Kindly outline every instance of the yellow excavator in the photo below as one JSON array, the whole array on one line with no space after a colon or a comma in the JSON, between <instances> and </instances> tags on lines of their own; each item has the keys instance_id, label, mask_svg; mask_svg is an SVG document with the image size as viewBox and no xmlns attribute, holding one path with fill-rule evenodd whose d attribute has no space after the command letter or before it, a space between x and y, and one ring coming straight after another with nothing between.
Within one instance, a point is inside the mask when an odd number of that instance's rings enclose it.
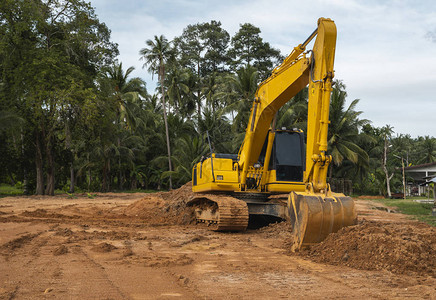
<instances>
[{"instance_id":1,"label":"yellow excavator","mask_svg":"<svg viewBox=\"0 0 436 300\"><path fill-rule=\"evenodd\" d=\"M301 44L294 48L290 55L277 67L273 70L272 75L258 86L255 96L244 140L238 154L228 154L212 153L194 166L192 172L192 188L194 195L188 202L189 207L193 205L197 222L206 224L214 230L223 231L241 231L247 228L250 215L272 216L285 220L290 220L293 234L293 251L321 242L330 233L338 231L342 227L356 224L357 216L353 200L343 194L332 192L326 179L328 167L332 159L326 152L328 131L330 98L334 73L334 62L337 33L335 23L329 18L320 18L316 30ZM308 111L306 144L304 140L304 133L298 129L275 129L277 111L308 85ZM312 50L306 51L306 47L316 35L316 39ZM285 198L278 196L286 194Z\"/></svg>"}]
</instances>

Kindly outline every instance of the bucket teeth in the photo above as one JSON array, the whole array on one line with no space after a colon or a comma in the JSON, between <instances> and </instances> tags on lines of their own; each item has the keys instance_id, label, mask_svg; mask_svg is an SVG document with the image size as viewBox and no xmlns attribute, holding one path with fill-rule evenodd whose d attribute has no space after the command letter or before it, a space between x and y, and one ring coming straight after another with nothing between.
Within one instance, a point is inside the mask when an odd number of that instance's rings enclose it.
<instances>
[{"instance_id":1,"label":"bucket teeth","mask_svg":"<svg viewBox=\"0 0 436 300\"><path fill-rule=\"evenodd\" d=\"M292 250L297 251L302 248L318 243L325 239L331 233L336 232L343 227L357 224L357 215L353 199L342 194L332 193L328 196L320 194L298 193L293 192L289 195L288 204L289 214L291 222L294 241L293 240Z\"/></svg>"}]
</instances>

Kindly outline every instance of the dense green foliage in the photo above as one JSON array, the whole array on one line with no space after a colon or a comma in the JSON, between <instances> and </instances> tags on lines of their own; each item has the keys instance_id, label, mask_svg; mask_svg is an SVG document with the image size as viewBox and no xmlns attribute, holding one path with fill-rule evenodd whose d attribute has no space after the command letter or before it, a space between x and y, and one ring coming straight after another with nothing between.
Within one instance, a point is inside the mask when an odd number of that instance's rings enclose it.
<instances>
[{"instance_id":1,"label":"dense green foliage","mask_svg":"<svg viewBox=\"0 0 436 300\"><path fill-rule=\"evenodd\" d=\"M110 30L98 20L92 7L82 0L49 1L45 0L2 0L0 7L0 182L23 186L26 192L53 195L56 188L71 192L75 189L95 191L168 188L180 186L190 180L192 165L210 152L207 135L215 152L236 153L243 139L254 95L258 85L284 57L260 37L260 29L251 24L241 24L239 31L233 37L223 29L218 21L188 25L179 36L170 41L160 34L148 40L138 55L147 70L158 77L158 86L155 93L146 90L145 81L131 76L133 67L124 68L116 59L118 54L117 45L110 41ZM419 137L414 139L407 135L394 135L391 127L378 128L371 126L370 121L360 118L361 112L357 110L358 99L347 105L345 84L336 80L332 96L330 117L329 150L334 159L328 176L351 179L356 193L386 194L386 180L390 180L393 191L401 190L401 174L394 169L402 164L394 155L406 157L408 165L436 161L436 140L432 137ZM307 88L281 109L277 121L279 127L306 129L307 107Z\"/></svg>"}]
</instances>

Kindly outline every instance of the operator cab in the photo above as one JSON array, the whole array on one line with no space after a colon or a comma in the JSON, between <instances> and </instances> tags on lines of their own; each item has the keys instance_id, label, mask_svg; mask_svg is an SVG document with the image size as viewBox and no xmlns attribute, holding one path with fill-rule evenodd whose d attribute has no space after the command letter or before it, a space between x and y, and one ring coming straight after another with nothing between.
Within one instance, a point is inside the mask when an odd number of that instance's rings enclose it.
<instances>
[{"instance_id":1,"label":"operator cab","mask_svg":"<svg viewBox=\"0 0 436 300\"><path fill-rule=\"evenodd\" d=\"M276 174L276 180L279 181L303 182L303 175L305 168L305 151L304 134L301 130L295 129L293 130L279 130L275 131L275 137L268 168L270 170L275 170ZM268 140L267 136L258 161L263 165L265 160L265 156Z\"/></svg>"}]
</instances>

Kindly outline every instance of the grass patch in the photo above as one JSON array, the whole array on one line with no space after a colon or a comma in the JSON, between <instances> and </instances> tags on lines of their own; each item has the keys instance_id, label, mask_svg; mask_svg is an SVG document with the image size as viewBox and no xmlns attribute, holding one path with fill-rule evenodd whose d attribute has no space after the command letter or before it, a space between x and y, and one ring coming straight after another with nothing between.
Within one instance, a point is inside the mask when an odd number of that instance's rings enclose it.
<instances>
[{"instance_id":1,"label":"grass patch","mask_svg":"<svg viewBox=\"0 0 436 300\"><path fill-rule=\"evenodd\" d=\"M0 184L0 197L13 196L19 195L23 195L23 190L20 188L6 184Z\"/></svg>"},{"instance_id":2,"label":"grass patch","mask_svg":"<svg viewBox=\"0 0 436 300\"><path fill-rule=\"evenodd\" d=\"M390 207L397 207L398 211L404 214L409 215L413 218L426 223L432 226L436 226L436 217L432 216L432 211L433 203L421 203L413 201L419 199L421 200L425 198L411 198L406 200L402 199L378 199L372 200L383 204Z\"/></svg>"},{"instance_id":3,"label":"grass patch","mask_svg":"<svg viewBox=\"0 0 436 300\"><path fill-rule=\"evenodd\" d=\"M9 185L10 184L1 183L0 186L0 198L4 197L13 196L19 196L24 195L23 189L18 187ZM87 197L92 199L96 197L96 194L93 192L89 192L79 189L81 188L76 188L76 189L75 193L71 194L70 194L64 190L60 189L55 189L54 194L57 195L68 195L68 197L73 198L75 197L75 194L81 194L85 193L89 196ZM160 192L156 190L148 190L136 189L134 190L130 190L114 191L112 192L119 193L151 193Z\"/></svg>"}]
</instances>

